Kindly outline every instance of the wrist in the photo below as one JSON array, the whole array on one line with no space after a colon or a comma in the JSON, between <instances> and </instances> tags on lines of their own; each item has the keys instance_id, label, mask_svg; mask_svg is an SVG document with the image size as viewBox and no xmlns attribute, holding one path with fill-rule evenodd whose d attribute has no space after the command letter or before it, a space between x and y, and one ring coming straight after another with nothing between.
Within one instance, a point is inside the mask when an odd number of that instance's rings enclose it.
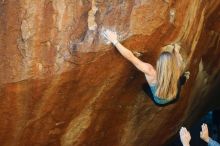
<instances>
[{"instance_id":1,"label":"wrist","mask_svg":"<svg viewBox=\"0 0 220 146\"><path fill-rule=\"evenodd\" d=\"M206 141L208 144L210 137L209 137L205 139L205 143Z\"/></svg>"},{"instance_id":2,"label":"wrist","mask_svg":"<svg viewBox=\"0 0 220 146\"><path fill-rule=\"evenodd\" d=\"M115 45L119 43L119 41L117 40L115 40L111 42Z\"/></svg>"}]
</instances>

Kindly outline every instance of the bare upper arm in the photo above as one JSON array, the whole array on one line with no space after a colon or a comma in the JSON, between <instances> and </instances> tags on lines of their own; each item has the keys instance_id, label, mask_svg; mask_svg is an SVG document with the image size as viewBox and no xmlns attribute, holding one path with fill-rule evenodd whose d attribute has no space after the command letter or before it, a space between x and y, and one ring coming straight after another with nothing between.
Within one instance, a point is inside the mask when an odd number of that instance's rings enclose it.
<instances>
[{"instance_id":1,"label":"bare upper arm","mask_svg":"<svg viewBox=\"0 0 220 146\"><path fill-rule=\"evenodd\" d=\"M132 62L132 65L133 63L135 67L142 72L147 75L152 75L153 71L154 73L155 71L154 67L150 64L142 61L133 55L132 58L131 56L129 60Z\"/></svg>"}]
</instances>

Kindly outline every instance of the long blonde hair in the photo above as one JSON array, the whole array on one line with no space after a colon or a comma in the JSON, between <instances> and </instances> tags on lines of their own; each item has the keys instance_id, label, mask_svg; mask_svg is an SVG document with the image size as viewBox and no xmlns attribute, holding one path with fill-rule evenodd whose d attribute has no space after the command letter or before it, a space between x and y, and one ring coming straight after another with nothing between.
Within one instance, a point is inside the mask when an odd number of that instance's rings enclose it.
<instances>
[{"instance_id":1,"label":"long blonde hair","mask_svg":"<svg viewBox=\"0 0 220 146\"><path fill-rule=\"evenodd\" d=\"M178 60L176 56L173 52L165 51L161 53L158 60L157 61L156 67L157 73L157 88L156 95L161 98L170 100L175 98L177 94L178 90L178 83L181 72L181 66L178 65Z\"/></svg>"}]
</instances>

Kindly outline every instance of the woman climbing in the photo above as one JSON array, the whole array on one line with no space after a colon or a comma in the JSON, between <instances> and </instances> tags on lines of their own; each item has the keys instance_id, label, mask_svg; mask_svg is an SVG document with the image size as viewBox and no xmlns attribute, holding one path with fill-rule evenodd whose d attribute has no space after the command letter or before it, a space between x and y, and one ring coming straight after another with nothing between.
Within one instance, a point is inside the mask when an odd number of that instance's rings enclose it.
<instances>
[{"instance_id":1,"label":"woman climbing","mask_svg":"<svg viewBox=\"0 0 220 146\"><path fill-rule=\"evenodd\" d=\"M153 97L154 103L162 105L167 104L171 102L176 99L178 93L179 85L179 80L182 73L183 67L182 58L179 52L180 46L177 44L169 45L165 46L165 50L170 50L172 51L163 51L160 55L157 61L156 65L156 69L150 64L142 61L137 58L131 51L126 48L121 44L120 43L117 38L117 34L109 30L105 30L103 33L104 37L114 44L117 49L121 54L123 56L128 60L139 70L144 73L147 81L150 87ZM189 76L189 73L187 73L187 76Z\"/></svg>"}]
</instances>

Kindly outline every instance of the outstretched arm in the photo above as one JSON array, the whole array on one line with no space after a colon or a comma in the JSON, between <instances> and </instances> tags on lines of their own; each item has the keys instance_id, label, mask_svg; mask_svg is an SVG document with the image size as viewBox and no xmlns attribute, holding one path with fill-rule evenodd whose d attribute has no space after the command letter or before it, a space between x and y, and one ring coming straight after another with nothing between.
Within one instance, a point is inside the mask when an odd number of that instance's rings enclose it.
<instances>
[{"instance_id":1,"label":"outstretched arm","mask_svg":"<svg viewBox=\"0 0 220 146\"><path fill-rule=\"evenodd\" d=\"M151 64L147 63L144 62L140 60L135 56L134 55L131 51L126 48L121 44L120 43L117 39L117 34L111 31L107 30L102 34L108 39L108 40L112 42L123 57L124 57L132 63L137 69L141 71L145 74L150 75L154 70L153 66Z\"/></svg>"}]
</instances>

